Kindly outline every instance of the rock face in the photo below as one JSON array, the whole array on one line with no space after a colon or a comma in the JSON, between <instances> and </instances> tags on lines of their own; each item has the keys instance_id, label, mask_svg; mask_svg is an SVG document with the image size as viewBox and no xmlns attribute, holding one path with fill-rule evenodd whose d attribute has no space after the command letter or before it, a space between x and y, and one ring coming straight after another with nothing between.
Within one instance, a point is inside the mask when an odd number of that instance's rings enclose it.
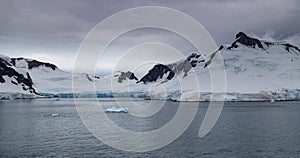
<instances>
[{"instance_id":1,"label":"rock face","mask_svg":"<svg viewBox=\"0 0 300 158\"><path fill-rule=\"evenodd\" d=\"M12 79L11 82L13 84L17 85L21 85L23 90L26 91L28 90L31 93L36 93L35 89L33 87L33 82L28 72L27 71L26 75L22 74L18 72L14 69L12 67L13 65L7 61L1 58L0 59L0 84L6 82L4 78L6 76Z\"/></svg>"},{"instance_id":2,"label":"rock face","mask_svg":"<svg viewBox=\"0 0 300 158\"><path fill-rule=\"evenodd\" d=\"M115 76L116 77L118 77L118 82L121 83L125 80L127 79L131 80L135 80L138 81L137 77L134 75L135 74L129 71L125 72L120 72L120 74Z\"/></svg>"},{"instance_id":3,"label":"rock face","mask_svg":"<svg viewBox=\"0 0 300 158\"><path fill-rule=\"evenodd\" d=\"M252 38L248 36L244 33L242 32L238 32L240 33L236 34L236 40L232 43L230 47L228 47L229 50L233 48L237 48L238 47L237 43L241 43L241 44L254 48L257 46L262 49L264 49L263 45L262 44L258 39L254 38Z\"/></svg>"},{"instance_id":4,"label":"rock face","mask_svg":"<svg viewBox=\"0 0 300 158\"><path fill-rule=\"evenodd\" d=\"M293 48L294 49L298 51L299 53L300 51L300 49L297 47L293 45L286 43L287 44L282 44L282 46L284 46L286 51L290 52Z\"/></svg>"},{"instance_id":5,"label":"rock face","mask_svg":"<svg viewBox=\"0 0 300 158\"><path fill-rule=\"evenodd\" d=\"M36 60L26 59L21 57L19 58L11 58L11 62L15 67L18 60L19 61L24 60L26 61L28 65L28 69L36 68L42 66L43 66L53 69L51 70L56 70L57 68L58 67L53 64L42 62Z\"/></svg>"},{"instance_id":6,"label":"rock face","mask_svg":"<svg viewBox=\"0 0 300 158\"><path fill-rule=\"evenodd\" d=\"M224 48L224 46L222 45L217 49L219 50L217 50L211 54L207 61L205 63L204 68L205 68L209 65L210 65L212 61L218 52Z\"/></svg>"},{"instance_id":7,"label":"rock face","mask_svg":"<svg viewBox=\"0 0 300 158\"><path fill-rule=\"evenodd\" d=\"M204 60L201 56L201 55L196 53L192 53L189 57L186 57L188 58L182 61L167 65L169 68L177 74L184 73L184 76L183 77L187 76L189 71L190 71L192 67L196 67L198 63L204 62Z\"/></svg>"},{"instance_id":8,"label":"rock face","mask_svg":"<svg viewBox=\"0 0 300 158\"><path fill-rule=\"evenodd\" d=\"M164 75L167 75L165 76L167 80L171 80L174 76L179 74L184 73L183 77L185 77L187 76L189 71L194 67L196 67L198 63L203 62L204 62L204 60L201 56L200 54L194 53L185 59L178 62L166 65L160 64L155 65L151 70L149 70L147 74L138 81L139 82L137 83L142 82L145 84L150 82L154 82L158 80L159 79L163 78Z\"/></svg>"},{"instance_id":9,"label":"rock face","mask_svg":"<svg viewBox=\"0 0 300 158\"><path fill-rule=\"evenodd\" d=\"M49 68L51 70L55 70L59 69L53 64L42 62L36 60L23 58L24 57L16 58L11 58L4 56L0 55L0 84L6 85L11 84L18 86L15 88L21 87L21 89L28 92L33 94L37 94L37 92L35 88L34 87L34 83L31 76L30 75L30 70L41 67ZM10 83L5 83L8 82Z\"/></svg>"},{"instance_id":10,"label":"rock face","mask_svg":"<svg viewBox=\"0 0 300 158\"><path fill-rule=\"evenodd\" d=\"M157 81L157 79L161 78L166 74L168 73L167 78L169 80L171 80L175 75L175 73L167 66L162 64L158 64L156 65L150 70L149 70L147 74L138 81L139 82L137 83L142 82L145 84L149 82L153 82Z\"/></svg>"},{"instance_id":11,"label":"rock face","mask_svg":"<svg viewBox=\"0 0 300 158\"><path fill-rule=\"evenodd\" d=\"M300 53L300 49L298 47L288 43L282 42L275 42L277 43L266 41L262 41L258 39L247 36L245 33L241 32L240 32L236 34L236 40L226 49L230 50L236 48L238 48L238 46L237 44L239 43L246 46L254 48L256 48L256 46L261 49L265 50L266 48L276 45L282 46L281 47L288 52L294 51L295 52Z\"/></svg>"}]
</instances>

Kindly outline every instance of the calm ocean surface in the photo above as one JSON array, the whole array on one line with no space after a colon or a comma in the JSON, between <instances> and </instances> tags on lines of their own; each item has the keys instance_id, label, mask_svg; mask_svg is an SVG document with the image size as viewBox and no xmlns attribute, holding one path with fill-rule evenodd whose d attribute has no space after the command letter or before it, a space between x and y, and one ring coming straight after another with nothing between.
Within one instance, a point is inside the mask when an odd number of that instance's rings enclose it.
<instances>
[{"instance_id":1,"label":"calm ocean surface","mask_svg":"<svg viewBox=\"0 0 300 158\"><path fill-rule=\"evenodd\" d=\"M208 103L201 103L196 116L189 128L174 142L160 149L144 153L139 153L120 151L102 143L93 136L85 127L79 117L72 99L63 99L59 100L51 99L42 99L40 100L26 100L0 101L0 157L205 157L222 157L226 158L231 157L236 157L240 158L249 157L300 157L300 102L275 102L277 103L263 102L226 103L219 119L215 126L209 134L203 138L198 137L199 128L204 117ZM155 115L151 117L141 118L136 118L127 114L108 114L109 118L118 125L124 128L135 131L146 131L155 129L160 127L172 119L178 107L178 103L172 102L166 102L165 106ZM110 107L116 103L113 101L101 101L105 106ZM51 115L55 113L60 115L55 117ZM140 100L139 102L150 102L148 101ZM87 99L83 101L90 102Z\"/></svg>"}]
</instances>

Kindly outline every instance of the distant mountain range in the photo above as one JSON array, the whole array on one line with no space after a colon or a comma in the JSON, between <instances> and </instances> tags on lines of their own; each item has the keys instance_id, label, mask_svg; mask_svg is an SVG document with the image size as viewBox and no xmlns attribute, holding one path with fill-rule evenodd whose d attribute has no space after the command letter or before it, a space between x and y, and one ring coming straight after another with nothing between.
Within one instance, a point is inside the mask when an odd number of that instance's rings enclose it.
<instances>
[{"instance_id":1,"label":"distant mountain range","mask_svg":"<svg viewBox=\"0 0 300 158\"><path fill-rule=\"evenodd\" d=\"M114 74L100 78L88 74L80 73L73 74L68 72L63 71L53 64L38 61L33 59L19 58L11 58L0 54L0 99L33 98L42 96L59 97L74 97L71 93L75 93L77 97L88 97L92 90L84 86L94 84L98 96L102 97L125 96L159 99L168 99L186 101L206 101L210 100L211 84L208 68L211 63L215 62L215 55L220 52L224 60L227 77L227 93L219 92L220 100L237 101L278 100L299 100L300 86L300 51L298 47L286 42L272 42L250 37L242 32L238 32L233 43L229 45L221 45L218 50L212 52L210 56L204 56L197 52L191 52L191 55L186 58L174 63L158 63L151 68L144 76L139 77L131 70L124 72L119 71ZM200 92L193 88L196 83L191 82L191 78L195 74L198 78L198 83L200 87ZM72 87L72 75L83 86L77 86L74 90ZM180 87L180 83L188 83L186 87Z\"/></svg>"}]
</instances>

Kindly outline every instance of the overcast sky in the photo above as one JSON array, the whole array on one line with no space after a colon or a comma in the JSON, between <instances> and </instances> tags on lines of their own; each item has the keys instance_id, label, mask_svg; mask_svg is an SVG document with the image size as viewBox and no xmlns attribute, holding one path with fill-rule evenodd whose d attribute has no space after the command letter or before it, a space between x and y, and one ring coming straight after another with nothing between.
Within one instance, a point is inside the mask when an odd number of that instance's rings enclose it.
<instances>
[{"instance_id":1,"label":"overcast sky","mask_svg":"<svg viewBox=\"0 0 300 158\"><path fill-rule=\"evenodd\" d=\"M197 20L207 29L218 45L232 42L237 31L244 31L249 34L261 36L269 32L273 32L274 38L282 39L295 34L299 33L300 23L300 0L255 0L251 1L237 0L147 0L77 0L0 0L0 53L14 57L21 56L35 58L44 61L53 62L63 69L68 70L72 69L75 56L81 42L90 30L97 24L109 16L122 10L140 6L161 6L176 9L185 13L191 16ZM134 43L142 38L146 41L152 41L160 37L158 41L165 42L171 39L178 42L185 43L181 39L165 31L162 38L162 31L145 29L130 33L123 40L119 40L118 46L126 45L126 41ZM119 55L112 52L108 56L112 58ZM187 48L182 51L193 51L193 48ZM124 21L120 21L120 25L127 20L125 18Z\"/></svg>"}]
</instances>

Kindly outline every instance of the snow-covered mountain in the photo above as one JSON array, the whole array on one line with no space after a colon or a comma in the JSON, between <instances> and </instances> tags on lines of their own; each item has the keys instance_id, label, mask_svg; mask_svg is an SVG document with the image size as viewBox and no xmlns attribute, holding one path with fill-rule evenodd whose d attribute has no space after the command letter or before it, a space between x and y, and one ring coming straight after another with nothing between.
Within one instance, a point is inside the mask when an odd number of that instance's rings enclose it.
<instances>
[{"instance_id":1,"label":"snow-covered mountain","mask_svg":"<svg viewBox=\"0 0 300 158\"><path fill-rule=\"evenodd\" d=\"M32 98L39 97L45 94L53 94L72 93L72 73L66 72L61 70L53 64L38 61L33 59L19 58L11 58L0 54L0 95L2 99L25 98ZM98 79L96 77L92 77L87 74L81 74L77 73L79 74L74 74L74 77L80 79L84 83L93 82ZM84 92L84 86L82 86L82 89L75 89L74 92Z\"/></svg>"},{"instance_id":2,"label":"snow-covered mountain","mask_svg":"<svg viewBox=\"0 0 300 158\"><path fill-rule=\"evenodd\" d=\"M12 59L6 56L1 55L0 58L0 83L1 87L0 91L3 93L4 92L12 93L10 92L17 93L24 93L29 95L33 94L37 94L34 88L33 87L33 82L31 77L28 72L20 68L19 67L21 67L22 62L18 63L17 59ZM17 67L15 65L19 66Z\"/></svg>"},{"instance_id":3,"label":"snow-covered mountain","mask_svg":"<svg viewBox=\"0 0 300 158\"><path fill-rule=\"evenodd\" d=\"M250 37L244 33L241 32L236 35L235 41L229 45L223 45L209 56L203 56L198 52L192 52L190 56L177 62L171 63L158 63L141 76L137 76L133 70L129 70L125 72L118 71L111 75L100 78L94 77L88 74L78 73L73 74L61 70L53 64L37 61L32 59L16 58L10 58L6 56L0 56L0 93L3 98L35 97L40 95L49 96L72 97L72 92L76 93L76 96L87 97L96 90L98 96L103 97L128 97L126 96L161 99L167 99L187 101L206 101L211 100L211 78L209 68L213 62L218 62L215 58L216 54L220 53L223 59L227 80L227 89L226 93L221 92L213 95L219 96L219 100L243 101L266 100L299 100L300 88L300 51L298 47L287 42L278 42L262 40ZM72 89L72 80L77 85Z\"/></svg>"},{"instance_id":4,"label":"snow-covered mountain","mask_svg":"<svg viewBox=\"0 0 300 158\"><path fill-rule=\"evenodd\" d=\"M240 32L236 35L235 41L229 45L223 45L209 56L205 57L201 56L199 52L194 53L186 59L173 63L158 63L136 82L136 79L131 81L130 77L123 78L122 83L118 83L109 77L102 79L103 83L95 88L100 91L104 90L106 92L111 90L113 85L114 92L118 92L143 95L150 96L157 99L163 98L179 100L210 100L211 92L211 77L208 68L212 62L217 62L214 57L220 52L224 61L227 83L226 93L218 93L220 99L239 101L274 100L295 100L299 99L300 89L300 51L298 47L286 42L275 42L262 40L250 37L244 33ZM200 93L195 86L198 84L191 80L196 74L200 88ZM135 74L129 70L127 73L135 78ZM180 86L184 83L189 83L184 86ZM187 94L190 96L181 97ZM115 74L115 77L120 76ZM109 85L107 88L105 85Z\"/></svg>"},{"instance_id":5,"label":"snow-covered mountain","mask_svg":"<svg viewBox=\"0 0 300 158\"><path fill-rule=\"evenodd\" d=\"M221 53L224 60L227 79L227 90L228 94L231 94L231 99L238 100L252 100L240 94L247 94L263 100L267 100L267 98L280 100L299 99L300 85L300 51L298 47L286 42L279 42L267 41L247 36L245 33L239 32L236 36L236 40L230 45L223 45L221 50L215 53ZM206 78L200 72L199 73L199 78ZM209 65L209 59L205 66ZM214 58L210 61L213 62Z\"/></svg>"}]
</instances>

